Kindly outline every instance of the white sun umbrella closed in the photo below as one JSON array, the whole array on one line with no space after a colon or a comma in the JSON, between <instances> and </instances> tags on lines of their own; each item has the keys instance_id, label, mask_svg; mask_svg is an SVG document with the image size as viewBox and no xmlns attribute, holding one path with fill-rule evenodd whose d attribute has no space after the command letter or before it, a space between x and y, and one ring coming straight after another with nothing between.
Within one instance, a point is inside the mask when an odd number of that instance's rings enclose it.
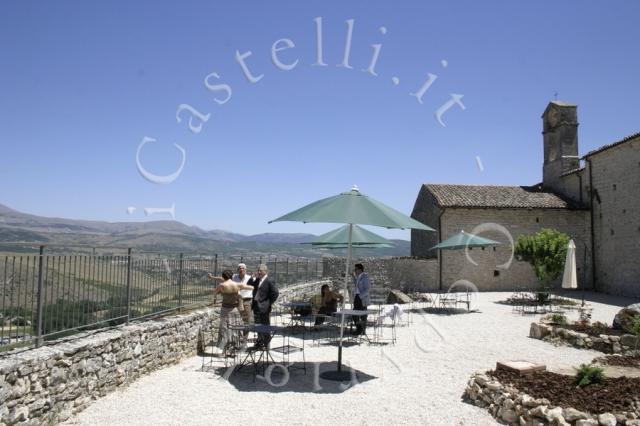
<instances>
[{"instance_id":1,"label":"white sun umbrella closed","mask_svg":"<svg viewBox=\"0 0 640 426\"><path fill-rule=\"evenodd\" d=\"M576 257L576 247L574 241L571 239L568 245L563 276L562 285L562 289L577 289L577 280Z\"/></svg>"}]
</instances>

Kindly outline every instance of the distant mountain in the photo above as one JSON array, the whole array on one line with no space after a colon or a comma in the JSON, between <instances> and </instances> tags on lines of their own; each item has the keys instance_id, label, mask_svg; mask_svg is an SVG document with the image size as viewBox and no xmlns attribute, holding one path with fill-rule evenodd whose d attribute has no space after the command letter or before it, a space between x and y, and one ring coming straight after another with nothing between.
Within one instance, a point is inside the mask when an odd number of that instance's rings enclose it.
<instances>
[{"instance_id":1,"label":"distant mountain","mask_svg":"<svg viewBox=\"0 0 640 426\"><path fill-rule=\"evenodd\" d=\"M313 240L316 236L312 234L296 233L263 233L245 237L251 241L265 242L282 243L291 243L298 244L306 242Z\"/></svg>"},{"instance_id":2,"label":"distant mountain","mask_svg":"<svg viewBox=\"0 0 640 426\"><path fill-rule=\"evenodd\" d=\"M227 231L223 230L212 230L205 233L210 237L217 240L224 241L239 241L246 240L247 236L240 234Z\"/></svg>"},{"instance_id":3,"label":"distant mountain","mask_svg":"<svg viewBox=\"0 0 640 426\"><path fill-rule=\"evenodd\" d=\"M222 230L204 230L196 226L189 226L177 221L115 222L80 220L43 217L19 212L0 203L0 250L9 251L16 246L7 243L28 243L36 246L41 243L56 247L62 252L66 248L96 247L103 250L129 248L146 251L198 253L275 254L314 257L330 255L340 255L340 251L332 251L299 244L312 240L316 235L300 233L265 233L253 235L245 235ZM396 256L409 256L410 242L402 240L393 240L397 247L381 249L358 250L361 255Z\"/></svg>"},{"instance_id":4,"label":"distant mountain","mask_svg":"<svg viewBox=\"0 0 640 426\"><path fill-rule=\"evenodd\" d=\"M123 234L144 234L150 232L184 234L189 235L206 236L206 231L194 226L188 226L179 222L166 220L160 221L136 222L119 222L115 223L102 221L76 220L72 219L42 217L19 212L4 205L0 204L0 225L42 232L68 233L108 234L112 235Z\"/></svg>"}]
</instances>

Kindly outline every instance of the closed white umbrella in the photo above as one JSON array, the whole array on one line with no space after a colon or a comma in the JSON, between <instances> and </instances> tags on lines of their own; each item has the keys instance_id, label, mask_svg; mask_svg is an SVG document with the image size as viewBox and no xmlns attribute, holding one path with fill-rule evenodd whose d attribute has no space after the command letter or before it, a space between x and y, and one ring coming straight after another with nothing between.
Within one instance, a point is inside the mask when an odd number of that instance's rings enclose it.
<instances>
[{"instance_id":1,"label":"closed white umbrella","mask_svg":"<svg viewBox=\"0 0 640 426\"><path fill-rule=\"evenodd\" d=\"M570 240L569 244L568 244L564 270L562 284L562 289L577 289L577 281L576 258L576 247L574 241Z\"/></svg>"}]
</instances>

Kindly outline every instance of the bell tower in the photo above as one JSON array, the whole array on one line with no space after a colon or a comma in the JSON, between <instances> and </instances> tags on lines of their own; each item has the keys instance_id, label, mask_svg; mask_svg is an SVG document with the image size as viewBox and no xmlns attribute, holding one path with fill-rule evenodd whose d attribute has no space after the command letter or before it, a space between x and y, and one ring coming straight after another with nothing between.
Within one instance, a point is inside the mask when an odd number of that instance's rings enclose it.
<instances>
[{"instance_id":1,"label":"bell tower","mask_svg":"<svg viewBox=\"0 0 640 426\"><path fill-rule=\"evenodd\" d=\"M562 192L561 176L565 173L579 168L580 164L578 153L578 144L577 131L578 127L577 114L577 106L560 101L551 101L542 115L543 123L544 162L543 167L543 187Z\"/></svg>"}]
</instances>

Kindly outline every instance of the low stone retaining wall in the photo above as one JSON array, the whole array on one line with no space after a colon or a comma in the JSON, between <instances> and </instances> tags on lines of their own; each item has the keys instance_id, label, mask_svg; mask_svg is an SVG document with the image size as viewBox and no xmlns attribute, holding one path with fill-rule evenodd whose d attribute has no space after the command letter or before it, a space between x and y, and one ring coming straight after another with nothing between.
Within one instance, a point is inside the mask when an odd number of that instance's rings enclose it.
<instances>
[{"instance_id":1,"label":"low stone retaining wall","mask_svg":"<svg viewBox=\"0 0 640 426\"><path fill-rule=\"evenodd\" d=\"M313 295L319 295L322 285L327 284L332 285L332 281L329 279L320 280L300 283L294 284L280 290L280 294L277 303L284 303L292 301L297 301L305 298L309 298Z\"/></svg>"},{"instance_id":2,"label":"low stone retaining wall","mask_svg":"<svg viewBox=\"0 0 640 426\"><path fill-rule=\"evenodd\" d=\"M625 334L621 336L605 335L593 336L549 324L539 323L533 322L530 328L530 337L554 343L564 344L582 349L591 349L610 354L621 354L633 352L636 342L636 337L629 334Z\"/></svg>"},{"instance_id":3,"label":"low stone retaining wall","mask_svg":"<svg viewBox=\"0 0 640 426\"><path fill-rule=\"evenodd\" d=\"M353 263L362 263L373 284L374 288L388 288L399 289L405 292L416 291L431 292L439 290L438 271L438 261L434 259L422 259L407 257L381 258L365 257L355 257ZM342 282L345 271L345 266L346 259L341 257L323 257L323 277L330 278L337 283Z\"/></svg>"},{"instance_id":4,"label":"low stone retaining wall","mask_svg":"<svg viewBox=\"0 0 640 426\"><path fill-rule=\"evenodd\" d=\"M213 308L207 308L193 313L143 322L91 334L87 333L46 346L21 352L10 353L0 360L0 424L11 424L25 421L29 424L54 424L67 419L73 414L85 408L92 399L105 395L121 385L127 384L152 371L178 362L185 357L195 355L199 328L216 329L217 323Z\"/></svg>"},{"instance_id":5,"label":"low stone retaining wall","mask_svg":"<svg viewBox=\"0 0 640 426\"><path fill-rule=\"evenodd\" d=\"M593 415L571 408L553 407L547 399L536 399L510 386L501 383L484 373L478 372L473 375L469 382L465 391L465 396L477 406L488 409L493 417L509 424L518 425L560 425L593 426L603 425L614 426L618 424L629 426L640 426L637 413L608 413ZM640 413L640 405L635 410Z\"/></svg>"},{"instance_id":6,"label":"low stone retaining wall","mask_svg":"<svg viewBox=\"0 0 640 426\"><path fill-rule=\"evenodd\" d=\"M0 359L0 426L11 425L18 423L31 425L54 424L68 419L71 415L84 409L92 400L105 395L119 387L130 383L154 370L180 362L184 358L196 355L198 333L200 329L217 332L219 308L204 308L190 313L117 327L112 329L78 334L37 349L17 350L4 354ZM281 289L281 298L286 299L303 290L313 291L327 281L313 281Z\"/></svg>"}]
</instances>

